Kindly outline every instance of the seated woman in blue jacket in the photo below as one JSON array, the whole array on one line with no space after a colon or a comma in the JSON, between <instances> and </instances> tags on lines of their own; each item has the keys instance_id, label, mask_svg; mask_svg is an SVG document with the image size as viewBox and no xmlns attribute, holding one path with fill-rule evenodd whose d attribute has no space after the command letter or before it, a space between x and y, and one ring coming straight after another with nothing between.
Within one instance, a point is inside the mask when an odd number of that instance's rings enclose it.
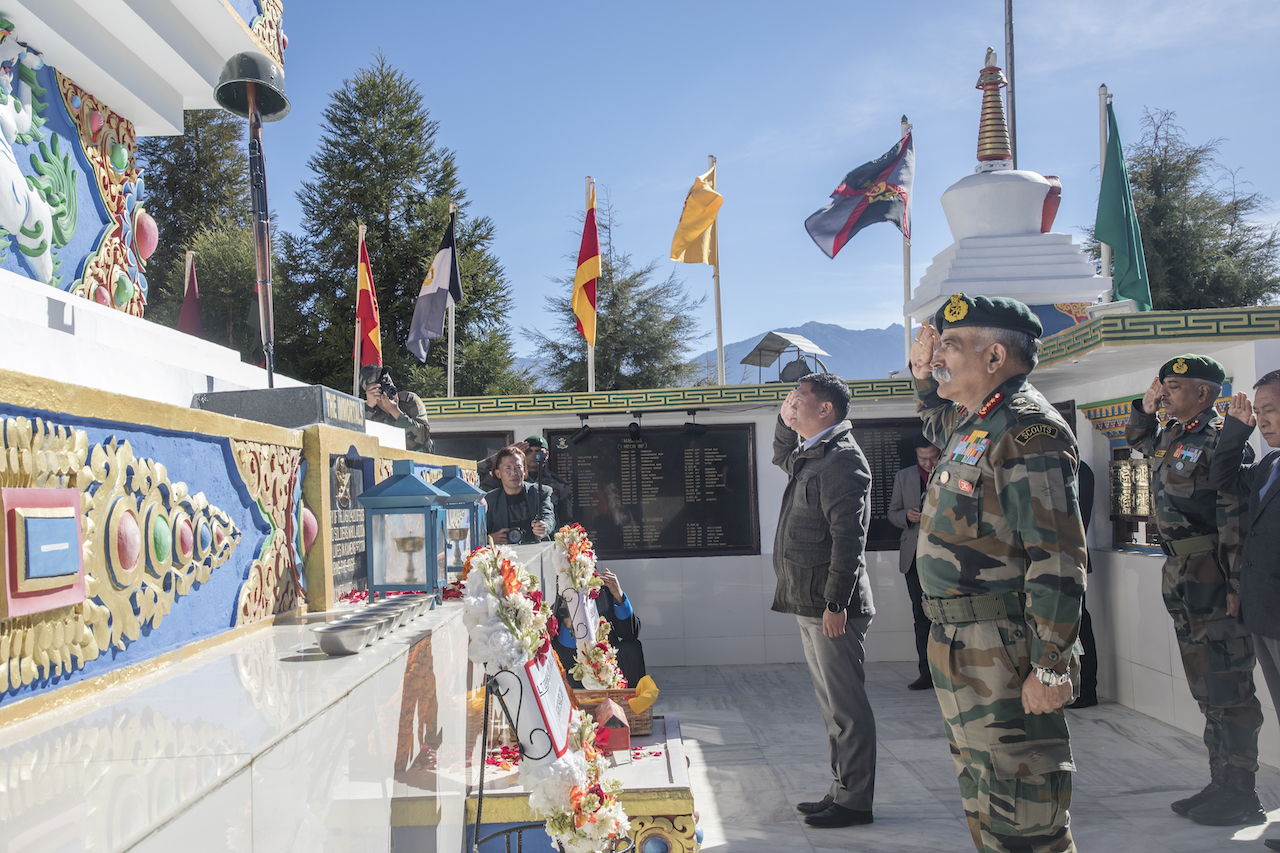
<instances>
[{"instance_id":1,"label":"seated woman in blue jacket","mask_svg":"<svg viewBox=\"0 0 1280 853\"><path fill-rule=\"evenodd\" d=\"M551 487L525 482L525 465L523 453L515 445L501 449L496 455L494 469L503 485L486 494L487 533L496 545L517 544L540 541L550 541L555 522Z\"/></svg>"}]
</instances>

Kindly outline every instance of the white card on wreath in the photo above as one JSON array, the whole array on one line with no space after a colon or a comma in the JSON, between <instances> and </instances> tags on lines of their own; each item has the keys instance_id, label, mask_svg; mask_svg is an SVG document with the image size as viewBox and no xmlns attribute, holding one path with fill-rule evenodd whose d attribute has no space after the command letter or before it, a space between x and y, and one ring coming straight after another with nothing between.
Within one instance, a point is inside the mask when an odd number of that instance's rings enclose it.
<instances>
[{"instance_id":1,"label":"white card on wreath","mask_svg":"<svg viewBox=\"0 0 1280 853\"><path fill-rule=\"evenodd\" d=\"M568 748L571 702L555 661L548 654L540 664L534 659L510 669L502 669L495 675L497 695L505 705L507 713L514 718L517 737L523 749L522 763L530 767L551 762L564 755Z\"/></svg>"},{"instance_id":2,"label":"white card on wreath","mask_svg":"<svg viewBox=\"0 0 1280 853\"><path fill-rule=\"evenodd\" d=\"M570 619L570 626L578 648L588 645L594 642L596 628L600 617L595 600L587 593L577 593L570 591L567 596L567 603Z\"/></svg>"}]
</instances>

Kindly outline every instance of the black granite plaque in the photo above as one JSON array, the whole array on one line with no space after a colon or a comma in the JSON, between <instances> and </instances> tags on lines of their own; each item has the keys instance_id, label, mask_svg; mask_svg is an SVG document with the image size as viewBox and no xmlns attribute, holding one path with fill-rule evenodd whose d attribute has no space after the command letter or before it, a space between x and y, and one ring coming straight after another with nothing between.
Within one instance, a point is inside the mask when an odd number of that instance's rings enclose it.
<instances>
[{"instance_id":1,"label":"black granite plaque","mask_svg":"<svg viewBox=\"0 0 1280 853\"><path fill-rule=\"evenodd\" d=\"M921 421L915 417L910 419L853 421L853 434L867 458L872 474L871 501L872 515L868 538L868 550L897 550L902 530L888 521L888 510L892 497L893 484L898 471L916 462L912 440L921 434Z\"/></svg>"},{"instance_id":2,"label":"black granite plaque","mask_svg":"<svg viewBox=\"0 0 1280 853\"><path fill-rule=\"evenodd\" d=\"M652 556L759 554L760 546L753 425L709 425L705 435L686 434L682 427L644 427L640 439L632 440L626 429L594 429L585 442L574 446L569 440L573 430L547 432L552 451L552 467L573 485L572 507L561 507L557 524L579 522L587 531L598 553L605 558Z\"/></svg>"},{"instance_id":3,"label":"black granite plaque","mask_svg":"<svg viewBox=\"0 0 1280 853\"><path fill-rule=\"evenodd\" d=\"M250 420L291 428L299 428L318 423L323 423L364 433L364 402L360 399L324 386L297 387L204 393L193 396L191 407Z\"/></svg>"}]
</instances>

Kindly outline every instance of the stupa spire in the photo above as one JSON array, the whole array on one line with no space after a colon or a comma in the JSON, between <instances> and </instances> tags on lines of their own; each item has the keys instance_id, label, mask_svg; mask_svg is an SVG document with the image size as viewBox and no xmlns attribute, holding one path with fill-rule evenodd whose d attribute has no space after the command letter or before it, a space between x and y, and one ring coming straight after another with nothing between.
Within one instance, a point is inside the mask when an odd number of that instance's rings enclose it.
<instances>
[{"instance_id":1,"label":"stupa spire","mask_svg":"<svg viewBox=\"0 0 1280 853\"><path fill-rule=\"evenodd\" d=\"M997 58L994 49L988 48L985 60L976 88L981 89L983 94L977 151L978 166L976 172L1012 169L1012 156L1009 136L1000 89L1007 86L1007 81L1001 69L996 66Z\"/></svg>"}]
</instances>

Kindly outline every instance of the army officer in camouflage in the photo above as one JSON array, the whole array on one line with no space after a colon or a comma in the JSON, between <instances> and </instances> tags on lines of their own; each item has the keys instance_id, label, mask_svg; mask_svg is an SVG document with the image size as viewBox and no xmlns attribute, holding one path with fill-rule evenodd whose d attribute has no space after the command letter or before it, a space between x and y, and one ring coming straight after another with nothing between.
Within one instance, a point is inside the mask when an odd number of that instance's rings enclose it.
<instances>
[{"instance_id":1,"label":"army officer in camouflage","mask_svg":"<svg viewBox=\"0 0 1280 853\"><path fill-rule=\"evenodd\" d=\"M917 334L910 358L925 436L942 450L941 461L931 478L922 513L916 558L926 613L932 621L928 657L957 771L965 813L976 849L985 853L1075 851L1069 824L1073 762L1062 706L1073 698L1069 668L1079 628L1087 551L1077 495L1078 452L1073 434L1061 416L1026 379L1037 362L1041 324L1026 306L1012 299L955 294Z\"/></svg>"},{"instance_id":2,"label":"army officer in camouflage","mask_svg":"<svg viewBox=\"0 0 1280 853\"><path fill-rule=\"evenodd\" d=\"M1200 823L1212 825L1262 824L1266 819L1255 790L1261 712L1252 675L1256 660L1251 635L1237 619L1241 522L1247 505L1242 499L1210 488L1209 471L1223 420L1213 408L1226 377L1222 365L1212 358L1190 354L1166 362L1141 399L1135 399L1125 433L1130 447L1152 460L1153 509L1165 556L1162 584L1164 604L1172 617L1189 688L1206 719L1204 738L1209 754L1211 781L1199 794L1174 802L1171 809ZM1156 411L1162 404L1170 419L1164 428L1157 427Z\"/></svg>"}]
</instances>

